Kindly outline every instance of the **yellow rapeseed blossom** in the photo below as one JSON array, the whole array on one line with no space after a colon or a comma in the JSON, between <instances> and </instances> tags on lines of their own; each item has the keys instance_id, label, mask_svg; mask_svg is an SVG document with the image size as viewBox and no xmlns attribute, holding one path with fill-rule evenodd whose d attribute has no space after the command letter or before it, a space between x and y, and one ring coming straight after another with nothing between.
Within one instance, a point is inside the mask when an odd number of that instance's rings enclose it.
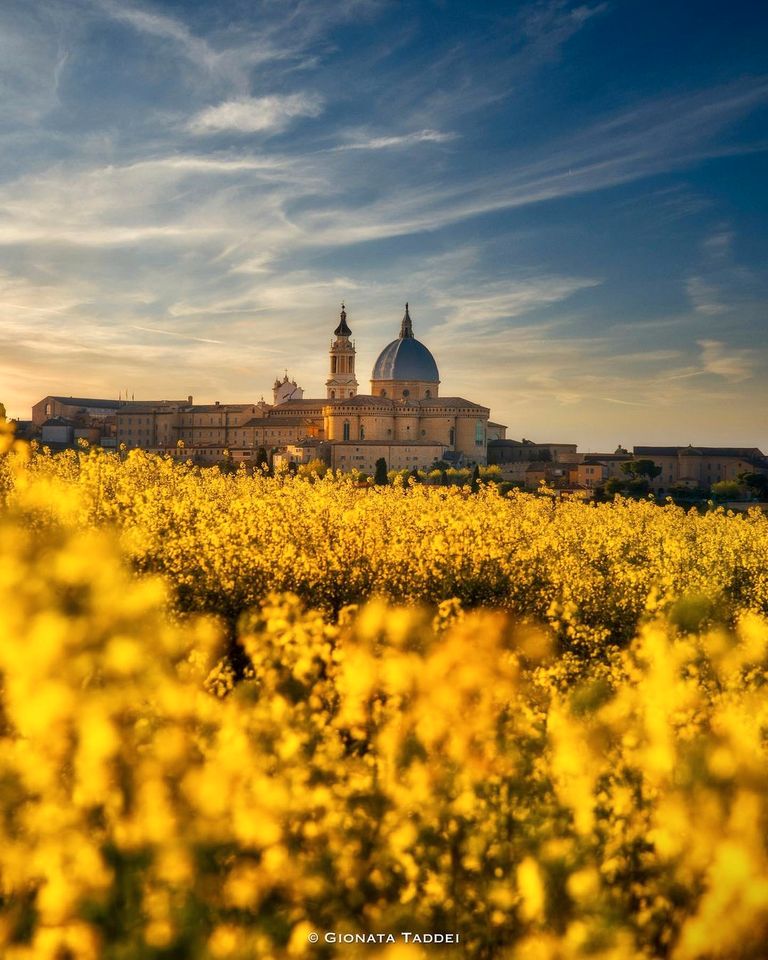
<instances>
[{"instance_id":1,"label":"yellow rapeseed blossom","mask_svg":"<svg viewBox=\"0 0 768 960\"><path fill-rule=\"evenodd\" d=\"M768 926L768 621L768 520L755 510L742 518L625 501L596 506L481 488L476 495L418 485L360 488L345 477L227 474L136 451L109 454L89 447L54 456L17 442L0 420L0 955L11 960L188 957L194 960L309 957L650 960L762 960ZM458 944L314 942L325 933L459 935Z\"/></svg>"}]
</instances>

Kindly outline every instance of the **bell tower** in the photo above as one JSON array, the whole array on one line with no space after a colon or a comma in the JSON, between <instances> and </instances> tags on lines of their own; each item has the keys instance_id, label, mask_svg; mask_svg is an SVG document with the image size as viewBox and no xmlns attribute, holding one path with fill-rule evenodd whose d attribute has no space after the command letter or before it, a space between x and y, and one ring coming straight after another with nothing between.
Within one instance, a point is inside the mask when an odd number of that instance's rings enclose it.
<instances>
[{"instance_id":1,"label":"bell tower","mask_svg":"<svg viewBox=\"0 0 768 960\"><path fill-rule=\"evenodd\" d=\"M353 397L357 395L358 383L355 377L355 349L354 342L350 340L351 331L347 324L345 307L342 302L339 324L334 331L334 339L331 344L330 351L330 370L329 377L326 382L327 392L327 398L331 400Z\"/></svg>"}]
</instances>

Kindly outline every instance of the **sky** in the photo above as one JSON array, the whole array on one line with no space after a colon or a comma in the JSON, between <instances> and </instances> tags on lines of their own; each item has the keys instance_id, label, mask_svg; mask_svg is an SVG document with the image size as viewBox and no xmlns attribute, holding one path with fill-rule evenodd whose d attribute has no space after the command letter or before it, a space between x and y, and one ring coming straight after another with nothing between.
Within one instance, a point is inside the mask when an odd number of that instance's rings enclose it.
<instances>
[{"instance_id":1,"label":"sky","mask_svg":"<svg viewBox=\"0 0 768 960\"><path fill-rule=\"evenodd\" d=\"M577 443L582 451L648 444L768 446L768 58L768 5L750 0L537 0L531 3L428 0L4 0L0 6L0 397L11 416L29 418L31 405L48 394L233 402L271 400L272 381L286 369L311 397L324 397L330 339L343 300L356 343L361 393L380 349L397 336L406 299L417 336L433 351L441 373L441 394L482 402L512 438Z\"/></svg>"}]
</instances>

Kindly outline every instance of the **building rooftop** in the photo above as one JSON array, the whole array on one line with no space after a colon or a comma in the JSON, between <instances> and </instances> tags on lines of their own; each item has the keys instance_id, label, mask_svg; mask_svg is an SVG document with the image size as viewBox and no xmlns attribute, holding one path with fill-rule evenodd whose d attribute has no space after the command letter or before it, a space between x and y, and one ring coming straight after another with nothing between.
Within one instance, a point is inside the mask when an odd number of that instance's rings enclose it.
<instances>
[{"instance_id":1,"label":"building rooftop","mask_svg":"<svg viewBox=\"0 0 768 960\"><path fill-rule=\"evenodd\" d=\"M270 415L277 415L281 416L285 415L286 411L315 409L320 410L318 409L330 402L324 398L318 398L314 399L288 399L278 405L268 407Z\"/></svg>"},{"instance_id":2,"label":"building rooftop","mask_svg":"<svg viewBox=\"0 0 768 960\"><path fill-rule=\"evenodd\" d=\"M303 417L282 417L278 418L268 417L254 417L239 426L234 426L233 429L241 429L247 427L269 427L281 429L288 426L307 426L307 419Z\"/></svg>"},{"instance_id":3,"label":"building rooftop","mask_svg":"<svg viewBox=\"0 0 768 960\"><path fill-rule=\"evenodd\" d=\"M42 425L44 427L67 426L78 426L77 422L73 419L60 416L47 419Z\"/></svg>"},{"instance_id":4,"label":"building rooftop","mask_svg":"<svg viewBox=\"0 0 768 960\"><path fill-rule=\"evenodd\" d=\"M151 400L129 401L122 401L117 412L120 415L138 412L153 412L156 408L179 407L190 407L190 402L188 398L184 400Z\"/></svg>"},{"instance_id":5,"label":"building rooftop","mask_svg":"<svg viewBox=\"0 0 768 960\"><path fill-rule=\"evenodd\" d=\"M61 396L51 396L49 399L68 405L80 407L102 408L109 409L118 409L125 401L94 398L69 397Z\"/></svg>"},{"instance_id":6,"label":"building rooftop","mask_svg":"<svg viewBox=\"0 0 768 960\"><path fill-rule=\"evenodd\" d=\"M735 448L725 447L694 447L689 445L680 447L670 446L637 446L633 448L635 457L670 456L690 456L731 457L748 460L753 459L765 459L764 453L757 447L747 448L739 447Z\"/></svg>"},{"instance_id":7,"label":"building rooftop","mask_svg":"<svg viewBox=\"0 0 768 960\"><path fill-rule=\"evenodd\" d=\"M352 439L347 441L343 440L331 440L326 442L333 446L357 447L366 446L401 447L416 447L420 446L439 447L445 446L442 442L433 440L400 440L384 439L358 440Z\"/></svg>"},{"instance_id":8,"label":"building rooftop","mask_svg":"<svg viewBox=\"0 0 768 960\"><path fill-rule=\"evenodd\" d=\"M233 411L243 411L251 408L255 409L256 404L252 403L216 403L212 404L205 404L187 405L190 412L197 413L209 413Z\"/></svg>"},{"instance_id":9,"label":"building rooftop","mask_svg":"<svg viewBox=\"0 0 768 960\"><path fill-rule=\"evenodd\" d=\"M489 446L513 448L511 447L542 448L558 447L571 449L575 451L577 447L577 443L555 442L536 442L525 439L519 441L512 439L498 439L488 441ZM489 422L487 426L504 426L497 424L493 424Z\"/></svg>"}]
</instances>

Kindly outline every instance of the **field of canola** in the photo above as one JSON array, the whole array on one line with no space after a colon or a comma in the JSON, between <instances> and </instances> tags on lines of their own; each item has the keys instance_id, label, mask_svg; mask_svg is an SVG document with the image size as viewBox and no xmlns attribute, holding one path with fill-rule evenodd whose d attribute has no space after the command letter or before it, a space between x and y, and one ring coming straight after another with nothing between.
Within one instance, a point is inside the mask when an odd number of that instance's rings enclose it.
<instances>
[{"instance_id":1,"label":"field of canola","mask_svg":"<svg viewBox=\"0 0 768 960\"><path fill-rule=\"evenodd\" d=\"M764 958L768 952L768 699L768 519L756 513L740 517L623 501L596 507L533 496L402 486L364 490L345 480L227 476L136 452L127 457L87 451L50 457L13 441L0 433L0 956L13 960L289 960L295 958L570 960ZM427 947L402 942L402 933L458 932L459 944ZM395 944L326 943L326 934L395 934Z\"/></svg>"}]
</instances>

